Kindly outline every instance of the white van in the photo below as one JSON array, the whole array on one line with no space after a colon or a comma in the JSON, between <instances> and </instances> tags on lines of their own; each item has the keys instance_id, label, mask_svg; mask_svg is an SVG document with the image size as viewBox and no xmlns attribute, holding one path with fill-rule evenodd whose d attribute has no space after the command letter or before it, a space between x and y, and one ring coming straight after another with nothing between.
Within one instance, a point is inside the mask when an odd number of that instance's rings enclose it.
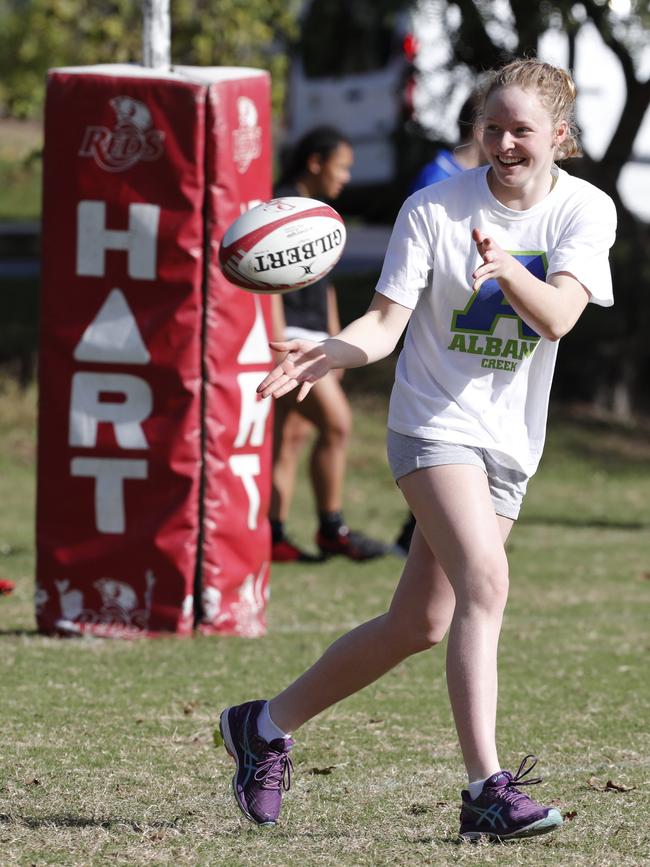
<instances>
[{"instance_id":1,"label":"white van","mask_svg":"<svg viewBox=\"0 0 650 867\"><path fill-rule=\"evenodd\" d=\"M398 28L378 32L374 52L366 52L364 57L355 56L346 63L341 54L348 46L341 41L347 34L342 33L336 42L325 41L330 54L329 58L322 52L315 70L310 54L309 39L302 40L301 49L292 57L289 75L286 114L286 144L291 145L312 128L325 124L335 126L351 139L355 147L355 162L351 183L367 184L390 181L395 171L395 155L389 143L390 136L396 131L403 111L407 110L409 64L411 59L408 55L409 37L401 15ZM336 69L346 70L337 75Z\"/></svg>"},{"instance_id":2,"label":"white van","mask_svg":"<svg viewBox=\"0 0 650 867\"><path fill-rule=\"evenodd\" d=\"M338 202L341 210L377 221L392 221L418 169L432 157L438 144L456 139L456 116L473 83L466 74L460 82L453 72L438 73L450 58L449 42L445 35L447 7L438 0L419 0L409 12L389 12L390 3L373 0L309 0L303 6L299 43L291 58L287 86L283 147L291 147L304 133L323 124L335 126L351 140L355 154L351 181ZM430 123L432 104L434 109L434 124ZM433 67L438 74L425 74Z\"/></svg>"}]
</instances>

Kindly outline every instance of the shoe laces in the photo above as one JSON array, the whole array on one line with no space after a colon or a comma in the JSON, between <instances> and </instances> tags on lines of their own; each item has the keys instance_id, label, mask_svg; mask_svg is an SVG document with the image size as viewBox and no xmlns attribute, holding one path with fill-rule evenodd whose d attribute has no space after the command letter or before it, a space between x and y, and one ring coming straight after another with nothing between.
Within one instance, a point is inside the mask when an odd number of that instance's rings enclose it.
<instances>
[{"instance_id":1,"label":"shoe laces","mask_svg":"<svg viewBox=\"0 0 650 867\"><path fill-rule=\"evenodd\" d=\"M253 778L265 789L278 789L283 788L286 792L290 789L293 766L292 761L287 751L283 748L275 749L272 745L268 745L265 757L258 762L258 766Z\"/></svg>"},{"instance_id":2,"label":"shoe laces","mask_svg":"<svg viewBox=\"0 0 650 867\"><path fill-rule=\"evenodd\" d=\"M514 776L507 772L505 772L509 778L508 783L501 789L500 796L511 803L515 803L522 798L527 800L531 800L527 794L519 791L515 784L519 786L534 785L542 782L543 778L524 779L533 769L538 761L536 756L529 754L522 760L518 769ZM531 760L529 765L526 767L527 760Z\"/></svg>"}]
</instances>

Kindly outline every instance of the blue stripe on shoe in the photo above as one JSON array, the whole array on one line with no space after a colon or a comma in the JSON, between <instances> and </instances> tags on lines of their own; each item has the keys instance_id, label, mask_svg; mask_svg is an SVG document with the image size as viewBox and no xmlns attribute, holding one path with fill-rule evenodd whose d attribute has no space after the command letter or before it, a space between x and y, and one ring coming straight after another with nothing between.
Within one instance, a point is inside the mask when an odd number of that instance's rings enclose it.
<instances>
[{"instance_id":1,"label":"blue stripe on shoe","mask_svg":"<svg viewBox=\"0 0 650 867\"><path fill-rule=\"evenodd\" d=\"M493 831L497 829L497 821L501 823L501 828L505 830L507 828L507 824L501 815L503 805L498 806L494 803L488 809L483 809L477 806L470 804L464 806L473 813L477 818L477 826L484 822L488 822Z\"/></svg>"},{"instance_id":2,"label":"blue stripe on shoe","mask_svg":"<svg viewBox=\"0 0 650 867\"><path fill-rule=\"evenodd\" d=\"M240 746L244 754L244 763L245 777L241 786L246 786L255 772L257 767L258 760L256 754L251 750L248 734L248 725L252 708L253 707L249 707L243 725L243 739Z\"/></svg>"}]
</instances>

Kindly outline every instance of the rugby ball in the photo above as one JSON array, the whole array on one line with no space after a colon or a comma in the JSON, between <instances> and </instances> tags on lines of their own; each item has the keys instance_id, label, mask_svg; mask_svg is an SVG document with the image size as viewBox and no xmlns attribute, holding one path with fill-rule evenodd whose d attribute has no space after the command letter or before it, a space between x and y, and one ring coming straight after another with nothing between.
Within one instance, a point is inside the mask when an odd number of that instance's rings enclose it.
<instances>
[{"instance_id":1,"label":"rugby ball","mask_svg":"<svg viewBox=\"0 0 650 867\"><path fill-rule=\"evenodd\" d=\"M261 203L243 214L226 230L219 251L219 261L223 274L234 284L255 293L282 293L296 290L312 284L326 275L341 258L346 239L346 230L341 216L330 206L317 200L303 197L280 197Z\"/></svg>"}]
</instances>

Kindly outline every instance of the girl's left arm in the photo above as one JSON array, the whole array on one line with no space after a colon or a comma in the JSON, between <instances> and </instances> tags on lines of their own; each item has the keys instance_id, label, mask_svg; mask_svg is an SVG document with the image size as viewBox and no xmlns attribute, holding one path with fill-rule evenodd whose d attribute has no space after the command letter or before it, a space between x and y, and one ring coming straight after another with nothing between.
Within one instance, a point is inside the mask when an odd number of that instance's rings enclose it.
<instances>
[{"instance_id":1,"label":"girl's left arm","mask_svg":"<svg viewBox=\"0 0 650 867\"><path fill-rule=\"evenodd\" d=\"M574 276L567 272L559 271L551 275L547 282L541 281L532 274L519 262L478 229L474 229L471 235L484 262L473 273L473 290L478 291L485 279L496 279L509 303L518 315L539 334L549 340L556 341L570 331L577 321L589 300L589 291Z\"/></svg>"}]
</instances>

